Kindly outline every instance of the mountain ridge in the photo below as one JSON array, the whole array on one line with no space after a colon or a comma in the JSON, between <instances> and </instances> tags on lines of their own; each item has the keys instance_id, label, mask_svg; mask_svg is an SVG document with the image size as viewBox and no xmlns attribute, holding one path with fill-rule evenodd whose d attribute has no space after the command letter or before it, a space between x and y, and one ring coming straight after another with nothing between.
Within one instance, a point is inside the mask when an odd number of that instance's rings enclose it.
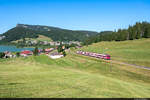
<instances>
[{"instance_id":1,"label":"mountain ridge","mask_svg":"<svg viewBox=\"0 0 150 100\"><path fill-rule=\"evenodd\" d=\"M7 37L2 40L0 40L0 43L9 42L24 38L38 38L39 35L43 35L49 37L54 41L80 41L80 42L84 40L88 37L92 36L96 34L97 34L99 33L94 31L90 31L82 30L83 31L77 30L72 30L64 29L56 27L41 25L37 25L21 24L17 24L16 27L13 28L2 34L0 35Z\"/></svg>"}]
</instances>

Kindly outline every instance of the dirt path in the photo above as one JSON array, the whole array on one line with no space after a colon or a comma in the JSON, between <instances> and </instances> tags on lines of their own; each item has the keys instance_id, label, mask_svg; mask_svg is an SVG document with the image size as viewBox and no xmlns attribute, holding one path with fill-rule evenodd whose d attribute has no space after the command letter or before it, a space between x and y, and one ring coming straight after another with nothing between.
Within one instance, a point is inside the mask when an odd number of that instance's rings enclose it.
<instances>
[{"instance_id":1,"label":"dirt path","mask_svg":"<svg viewBox=\"0 0 150 100\"><path fill-rule=\"evenodd\" d=\"M130 66L138 68L150 70L150 67L142 66L137 65L133 64L130 64L118 61L112 60L110 60L110 62L118 64Z\"/></svg>"}]
</instances>

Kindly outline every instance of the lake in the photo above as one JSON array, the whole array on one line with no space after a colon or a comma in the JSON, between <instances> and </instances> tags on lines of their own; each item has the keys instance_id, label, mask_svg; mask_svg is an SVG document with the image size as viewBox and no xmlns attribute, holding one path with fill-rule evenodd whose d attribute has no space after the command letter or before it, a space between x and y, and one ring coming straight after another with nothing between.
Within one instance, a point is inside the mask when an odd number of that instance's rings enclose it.
<instances>
[{"instance_id":1,"label":"lake","mask_svg":"<svg viewBox=\"0 0 150 100\"><path fill-rule=\"evenodd\" d=\"M34 50L34 48L18 48L15 46L6 46L0 45L0 52L8 51L13 52L20 52L24 50Z\"/></svg>"}]
</instances>

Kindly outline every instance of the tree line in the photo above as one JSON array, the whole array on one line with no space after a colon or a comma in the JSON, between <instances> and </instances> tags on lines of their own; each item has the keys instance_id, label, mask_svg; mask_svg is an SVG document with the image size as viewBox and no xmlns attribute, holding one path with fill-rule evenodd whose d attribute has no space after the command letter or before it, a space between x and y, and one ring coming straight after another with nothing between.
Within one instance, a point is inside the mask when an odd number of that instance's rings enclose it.
<instances>
[{"instance_id":1,"label":"tree line","mask_svg":"<svg viewBox=\"0 0 150 100\"><path fill-rule=\"evenodd\" d=\"M148 22L136 22L136 24L132 26L129 26L128 29L119 29L116 31L107 31L101 32L98 34L94 36L92 36L86 39L83 43L83 45L90 45L90 44L99 42L104 41L120 41L131 40L143 38L150 38L150 23Z\"/></svg>"}]
</instances>

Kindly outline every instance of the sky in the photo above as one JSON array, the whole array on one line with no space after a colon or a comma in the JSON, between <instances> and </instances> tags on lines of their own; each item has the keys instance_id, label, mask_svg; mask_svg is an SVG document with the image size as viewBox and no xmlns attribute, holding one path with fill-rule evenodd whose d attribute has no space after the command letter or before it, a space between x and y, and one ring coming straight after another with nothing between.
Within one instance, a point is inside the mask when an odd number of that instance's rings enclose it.
<instances>
[{"instance_id":1,"label":"sky","mask_svg":"<svg viewBox=\"0 0 150 100\"><path fill-rule=\"evenodd\" d=\"M111 30L113 31L119 29L128 28L129 25L132 25L138 22L146 21L150 22L150 0L0 0L0 34L1 34L14 27L19 23L21 24L42 25L58 27L66 29L79 30L83 30L98 31L96 32Z\"/></svg>"}]
</instances>

